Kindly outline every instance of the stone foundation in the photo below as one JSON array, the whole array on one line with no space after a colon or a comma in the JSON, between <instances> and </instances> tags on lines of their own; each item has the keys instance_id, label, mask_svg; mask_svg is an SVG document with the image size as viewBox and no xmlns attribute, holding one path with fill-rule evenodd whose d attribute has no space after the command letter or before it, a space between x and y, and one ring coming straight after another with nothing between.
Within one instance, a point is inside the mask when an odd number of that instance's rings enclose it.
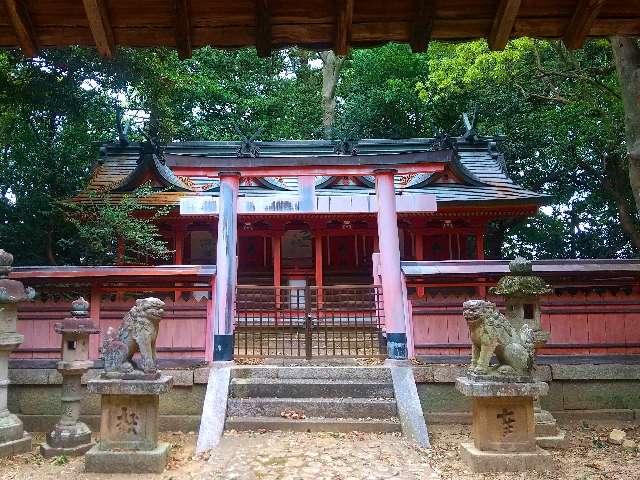
<instances>
[{"instance_id":1,"label":"stone foundation","mask_svg":"<svg viewBox=\"0 0 640 480\"><path fill-rule=\"evenodd\" d=\"M473 471L478 473L483 472L520 472L528 470L544 471L551 470L553 465L552 455L538 447L535 452L513 452L507 455L497 452L482 451L477 448L471 443L461 443L460 448L461 460Z\"/></svg>"},{"instance_id":2,"label":"stone foundation","mask_svg":"<svg viewBox=\"0 0 640 480\"><path fill-rule=\"evenodd\" d=\"M640 398L638 394L638 382L640 378L640 357L636 357L617 364L615 358L607 359L605 363L546 364L538 367L537 378L549 383L549 394L540 401L543 409L550 411L560 423L573 420L617 422L622 421L640 421ZM55 368L55 362L44 363L45 368L14 368L10 369L9 407L23 422L26 431L49 432L60 418L61 377ZM428 423L471 423L471 402L454 389L455 377L465 373L466 368L461 365L440 363L414 367L414 373L421 402ZM208 366L180 369L162 368L162 372L174 377L174 388L160 398L160 431L198 431L209 371ZM85 392L82 402L82 420L94 431L99 430L100 396ZM12 361L12 366L43 366L43 361ZM96 377L100 371L92 369L83 379ZM582 362L590 360L583 357ZM447 361L445 356L440 361Z\"/></svg>"}]
</instances>

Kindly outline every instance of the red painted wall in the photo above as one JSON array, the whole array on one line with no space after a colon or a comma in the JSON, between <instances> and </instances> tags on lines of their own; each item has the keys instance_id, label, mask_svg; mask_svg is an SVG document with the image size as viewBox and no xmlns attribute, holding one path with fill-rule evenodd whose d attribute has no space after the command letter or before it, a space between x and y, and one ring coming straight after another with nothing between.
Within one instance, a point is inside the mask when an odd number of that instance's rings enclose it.
<instances>
[{"instance_id":1,"label":"red painted wall","mask_svg":"<svg viewBox=\"0 0 640 480\"><path fill-rule=\"evenodd\" d=\"M164 297L165 311L157 342L159 356L163 358L205 358L206 322L207 300L191 299L174 301ZM19 305L17 328L25 337L24 343L12 354L12 358L43 359L60 359L60 348L61 336L54 331L54 325L69 315L70 302L66 301L38 301ZM117 328L126 312L133 306L135 300L125 301L114 301L102 299L99 328L102 335L110 326Z\"/></svg>"},{"instance_id":2,"label":"red painted wall","mask_svg":"<svg viewBox=\"0 0 640 480\"><path fill-rule=\"evenodd\" d=\"M601 293L591 290L570 293L565 290L543 298L541 325L551 333L548 344L538 353L556 355L595 355L640 354L640 290L636 288L630 291L607 292ZM414 340L417 354L430 355L466 355L470 352L468 328L462 316L462 303L472 297L465 295L448 295L440 293L426 298L412 298ZM501 299L489 296L487 300L494 301L501 308L502 304Z\"/></svg>"}]
</instances>

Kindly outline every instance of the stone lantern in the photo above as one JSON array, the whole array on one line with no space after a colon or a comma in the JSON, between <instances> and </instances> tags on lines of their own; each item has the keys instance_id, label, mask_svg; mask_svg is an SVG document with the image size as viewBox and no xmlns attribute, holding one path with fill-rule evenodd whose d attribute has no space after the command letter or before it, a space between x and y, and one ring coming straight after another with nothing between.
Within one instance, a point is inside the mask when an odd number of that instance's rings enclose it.
<instances>
[{"instance_id":1,"label":"stone lantern","mask_svg":"<svg viewBox=\"0 0 640 480\"><path fill-rule=\"evenodd\" d=\"M515 328L519 329L525 324L529 325L535 333L535 345L537 349L542 348L547 341L550 333L542 329L540 320L541 314L541 297L550 294L553 290L540 277L532 275L532 263L524 258L518 257L509 263L510 274L501 278L496 287L491 289L491 293L504 297L506 306L506 317ZM567 448L566 433L557 427L557 423L551 413L541 408L539 398L536 396L534 404L536 434L537 444L544 448Z\"/></svg>"},{"instance_id":2,"label":"stone lantern","mask_svg":"<svg viewBox=\"0 0 640 480\"><path fill-rule=\"evenodd\" d=\"M13 256L0 248L0 457L8 456L31 451L31 436L24 431L22 422L15 414L11 414L7 407L9 381L8 376L8 362L11 352L19 346L24 340L24 336L16 332L17 314L17 303L32 300L36 293L30 288L25 288L21 282L9 279L8 276L12 268Z\"/></svg>"},{"instance_id":3,"label":"stone lantern","mask_svg":"<svg viewBox=\"0 0 640 480\"><path fill-rule=\"evenodd\" d=\"M520 329L523 324L528 324L536 333L536 347L542 347L548 338L549 333L542 330L540 320L540 305L542 296L550 294L552 291L542 278L532 275L532 263L524 258L518 257L509 263L510 274L501 278L496 287L490 289L491 293L504 297L506 305L506 317L516 329Z\"/></svg>"},{"instance_id":4,"label":"stone lantern","mask_svg":"<svg viewBox=\"0 0 640 480\"><path fill-rule=\"evenodd\" d=\"M82 396L81 377L94 364L89 358L89 335L100 333L93 325L89 317L89 304L83 297L72 302L71 316L63 320L61 324L55 324L55 332L62 334L62 358L57 367L63 378L62 385L62 416L52 431L47 434L46 443L41 445L41 452L44 457L49 457L61 455L70 456L77 456L82 455L92 447L91 436L91 431L87 425L79 420Z\"/></svg>"}]
</instances>

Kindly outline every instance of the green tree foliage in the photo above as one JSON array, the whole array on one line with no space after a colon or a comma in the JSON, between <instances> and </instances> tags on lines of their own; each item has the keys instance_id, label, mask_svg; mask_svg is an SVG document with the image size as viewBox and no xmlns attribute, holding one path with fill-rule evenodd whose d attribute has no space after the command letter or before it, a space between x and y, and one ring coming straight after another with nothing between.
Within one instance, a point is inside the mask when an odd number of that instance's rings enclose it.
<instances>
[{"instance_id":1,"label":"green tree foliage","mask_svg":"<svg viewBox=\"0 0 640 480\"><path fill-rule=\"evenodd\" d=\"M581 51L569 52L558 42L542 42L524 38L510 42L504 52L491 52L483 41L460 44L432 44L429 53L429 80L418 86L420 96L428 106L435 124L441 126L454 125L461 110L476 111L479 133L506 135L501 147L505 153L509 173L519 183L532 190L550 195L550 203L537 217L515 225L495 225L492 235L496 242L494 256L534 255L539 258L613 257L633 255L637 250L630 241L629 231L625 232L619 214L620 202L632 209L630 190L619 165L624 157L623 112L610 45L607 40L591 41ZM637 229L634 210L631 230Z\"/></svg>"},{"instance_id":2,"label":"green tree foliage","mask_svg":"<svg viewBox=\"0 0 640 480\"><path fill-rule=\"evenodd\" d=\"M322 75L319 55L298 49L276 52L271 58L259 59L251 48L224 52L205 47L195 51L192 59L180 61L174 52L162 49L121 49L114 60L101 60L91 50L77 48L45 52L36 60L26 60L10 52L0 52L0 242L21 264L48 263L113 262L114 238L132 227L131 256L162 255L159 248L145 253L134 246L139 234L157 234L131 222L131 204L109 207L99 198L85 215L93 220L86 225L66 219L69 212L60 204L84 186L98 153L97 143L116 140L115 103L123 108L131 140L142 140L145 134L165 143L172 140L231 140L259 133L261 140L322 138ZM412 54L406 46L390 45L374 49L356 50L344 61L337 90L334 138L433 136L440 130L461 134L460 113L475 112L479 134L505 134L500 148L504 151L510 175L527 188L551 195L550 204L536 217L518 224L497 223L491 231L493 256L521 253L538 257L609 257L634 255L637 250L630 240L637 229L637 216L625 176L622 107L610 47L607 41L591 41L581 51L569 53L558 43L521 39L510 43L504 52L489 52L485 42L447 44L432 42L427 54Z\"/></svg>"},{"instance_id":3,"label":"green tree foliage","mask_svg":"<svg viewBox=\"0 0 640 480\"><path fill-rule=\"evenodd\" d=\"M145 203L145 199L155 192L149 185L140 188L130 194L124 194L117 199L108 194L98 194L92 191L85 203L64 202L63 207L69 215L69 220L76 229L77 235L61 241L69 249L75 250L83 263L91 265L107 265L122 261L126 263L151 263L155 260L169 260L171 254L156 227L156 222L169 212L169 207L158 208ZM123 244L122 258L118 258L118 242Z\"/></svg>"}]
</instances>

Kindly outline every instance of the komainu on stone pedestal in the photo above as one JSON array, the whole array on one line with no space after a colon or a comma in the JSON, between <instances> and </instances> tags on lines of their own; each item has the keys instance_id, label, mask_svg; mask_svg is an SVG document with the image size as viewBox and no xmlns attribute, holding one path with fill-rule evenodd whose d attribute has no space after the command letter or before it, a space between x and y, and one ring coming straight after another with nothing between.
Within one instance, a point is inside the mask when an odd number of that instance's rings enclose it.
<instances>
[{"instance_id":1,"label":"komainu on stone pedestal","mask_svg":"<svg viewBox=\"0 0 640 480\"><path fill-rule=\"evenodd\" d=\"M164 302L156 298L150 297L137 300L135 305L125 316L122 323L116 332L110 327L103 341L101 353L104 361L105 377L110 378L133 379L156 379L160 376L157 368L156 343L160 321L164 312ZM133 358L136 353L140 353L140 359L137 363Z\"/></svg>"},{"instance_id":2,"label":"komainu on stone pedestal","mask_svg":"<svg viewBox=\"0 0 640 480\"><path fill-rule=\"evenodd\" d=\"M463 315L469 327L472 346L472 359L469 373L477 375L496 375L530 377L533 366L535 343L535 333L526 323L518 331L509 323L505 316L498 312L495 304L482 300L470 300L463 303ZM498 366L491 366L490 361L494 353L498 362Z\"/></svg>"},{"instance_id":3,"label":"komainu on stone pedestal","mask_svg":"<svg viewBox=\"0 0 640 480\"><path fill-rule=\"evenodd\" d=\"M88 391L101 395L100 441L85 455L85 471L99 473L161 473L167 464L170 444L158 441L159 407L159 395L167 392L172 388L173 378L158 372L155 345L164 305L160 299L150 297L138 300L133 308L127 314L117 332L110 330L103 343L102 353L105 364L105 372L98 378L87 382ZM134 355L139 352L141 358L139 362L134 361Z\"/></svg>"}]
</instances>

